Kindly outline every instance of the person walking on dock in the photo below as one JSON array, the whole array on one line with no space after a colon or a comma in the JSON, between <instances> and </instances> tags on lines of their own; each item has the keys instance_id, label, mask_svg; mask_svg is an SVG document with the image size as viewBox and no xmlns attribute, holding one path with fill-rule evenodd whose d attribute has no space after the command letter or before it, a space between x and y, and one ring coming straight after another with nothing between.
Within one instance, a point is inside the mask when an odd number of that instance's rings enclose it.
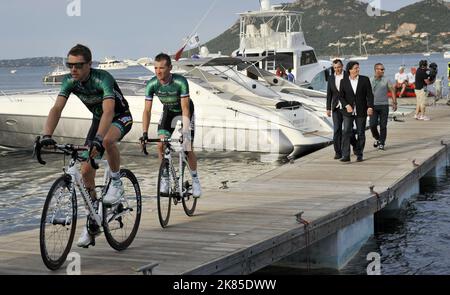
<instances>
[{"instance_id":1,"label":"person walking on dock","mask_svg":"<svg viewBox=\"0 0 450 295\"><path fill-rule=\"evenodd\" d=\"M397 111L397 102L395 90L395 86L388 79L384 77L385 69L384 65L378 62L374 67L375 73L374 77L370 80L374 97L374 107L373 116L370 117L370 128L372 135L375 140L374 147L384 151L387 134L387 126L389 111L389 103L388 92L391 91L392 95L392 110ZM378 125L380 126L380 130L378 132Z\"/></svg>"},{"instance_id":2,"label":"person walking on dock","mask_svg":"<svg viewBox=\"0 0 450 295\"><path fill-rule=\"evenodd\" d=\"M356 122L357 132L357 144L358 148L357 152L357 161L362 163L365 143L365 132L367 117L373 115L374 98L369 78L365 76L359 75L360 70L359 63L355 61L350 61L347 65L347 71L349 75L342 79L340 85L340 92L339 99L343 109L343 116L344 130L342 144L342 162L350 162L350 139L352 135L353 122Z\"/></svg>"},{"instance_id":3,"label":"person walking on dock","mask_svg":"<svg viewBox=\"0 0 450 295\"><path fill-rule=\"evenodd\" d=\"M334 130L333 135L333 141L335 153L334 159L342 159L342 132L343 116L339 100L339 96L340 82L347 74L343 69L343 62L339 59L333 60L333 73L328 80L327 87L327 98L326 113L328 117L332 117ZM356 138L354 134L352 134L351 143L356 154L359 154L355 151L356 147Z\"/></svg>"}]
</instances>

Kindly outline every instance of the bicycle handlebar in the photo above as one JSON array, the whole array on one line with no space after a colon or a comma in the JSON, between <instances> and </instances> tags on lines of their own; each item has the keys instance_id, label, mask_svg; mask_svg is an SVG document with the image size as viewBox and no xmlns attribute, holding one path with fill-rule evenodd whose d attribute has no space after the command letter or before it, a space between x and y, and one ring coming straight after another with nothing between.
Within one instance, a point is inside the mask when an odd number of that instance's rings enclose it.
<instances>
[{"instance_id":1,"label":"bicycle handlebar","mask_svg":"<svg viewBox=\"0 0 450 295\"><path fill-rule=\"evenodd\" d=\"M55 145L54 146L54 150L59 150L68 155L72 155L74 152L77 153L80 151L88 151L90 147L77 145L69 144L57 144ZM47 162L42 159L41 153L42 145L40 142L40 136L37 136L35 140L33 156L36 156L37 159L40 164L45 165L46 163ZM99 169L99 166L96 164L94 159L90 157L88 157L89 162L90 160L90 164L95 170Z\"/></svg>"},{"instance_id":2,"label":"bicycle handlebar","mask_svg":"<svg viewBox=\"0 0 450 295\"><path fill-rule=\"evenodd\" d=\"M160 142L166 143L164 142L170 142L174 141L170 138L157 138L153 139L149 139L145 142L151 143Z\"/></svg>"},{"instance_id":3,"label":"bicycle handlebar","mask_svg":"<svg viewBox=\"0 0 450 295\"><path fill-rule=\"evenodd\" d=\"M164 143L168 143L170 146L170 143L175 142L177 142L183 145L184 139L183 133L180 132L181 134L179 138L178 139L166 138L167 137L161 138L157 138L142 140L141 138L140 142L142 146L142 151L145 155L149 155L148 154L146 146L147 143L157 143L159 142Z\"/></svg>"},{"instance_id":4,"label":"bicycle handlebar","mask_svg":"<svg viewBox=\"0 0 450 295\"><path fill-rule=\"evenodd\" d=\"M141 140L142 150L142 151L145 155L149 155L148 154L146 146L146 142L147 143L145 140Z\"/></svg>"},{"instance_id":5,"label":"bicycle handlebar","mask_svg":"<svg viewBox=\"0 0 450 295\"><path fill-rule=\"evenodd\" d=\"M92 157L89 157L90 161L90 166L91 164L92 168L96 170L100 168L99 167L95 161Z\"/></svg>"},{"instance_id":6,"label":"bicycle handlebar","mask_svg":"<svg viewBox=\"0 0 450 295\"><path fill-rule=\"evenodd\" d=\"M154 138L156 139L148 139L144 141L141 141L142 146L142 150L145 155L148 155L148 152L146 146L147 143L156 143L160 142L165 143L170 143L174 141L170 138L162 138L164 139L158 138ZM180 137L179 142L182 143L182 137Z\"/></svg>"},{"instance_id":7,"label":"bicycle handlebar","mask_svg":"<svg viewBox=\"0 0 450 295\"><path fill-rule=\"evenodd\" d=\"M40 164L45 165L46 163L46 162L42 160L41 153L42 145L40 143L40 136L37 136L35 140L33 152L33 158L35 155L37 159Z\"/></svg>"}]
</instances>

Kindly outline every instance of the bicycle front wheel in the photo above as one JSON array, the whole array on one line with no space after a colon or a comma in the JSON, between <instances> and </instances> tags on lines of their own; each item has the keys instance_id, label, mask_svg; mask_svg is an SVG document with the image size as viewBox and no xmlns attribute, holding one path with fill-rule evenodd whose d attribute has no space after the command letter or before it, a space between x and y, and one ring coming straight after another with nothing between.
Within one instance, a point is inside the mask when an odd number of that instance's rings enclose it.
<instances>
[{"instance_id":1,"label":"bicycle front wheel","mask_svg":"<svg viewBox=\"0 0 450 295\"><path fill-rule=\"evenodd\" d=\"M118 251L124 250L131 244L135 237L140 223L141 213L141 193L138 181L133 173L127 169L120 169L121 180L124 188L124 197L116 204L112 206L103 205L103 221L104 233L107 241L112 248Z\"/></svg>"},{"instance_id":2,"label":"bicycle front wheel","mask_svg":"<svg viewBox=\"0 0 450 295\"><path fill-rule=\"evenodd\" d=\"M65 261L71 248L76 228L77 214L77 204L75 191L72 187L72 183L69 175L64 175L57 179L53 184L47 196L42 213L40 224L40 248L41 256L46 267L52 270L56 270L60 268Z\"/></svg>"},{"instance_id":3,"label":"bicycle front wheel","mask_svg":"<svg viewBox=\"0 0 450 295\"><path fill-rule=\"evenodd\" d=\"M160 168L158 177L157 192L157 198L158 216L160 224L163 228L167 226L170 218L171 204L174 184L171 185L171 181L173 181L170 176L171 174L169 162L167 159L163 159Z\"/></svg>"},{"instance_id":4,"label":"bicycle front wheel","mask_svg":"<svg viewBox=\"0 0 450 295\"><path fill-rule=\"evenodd\" d=\"M182 169L183 184L183 188L184 194L182 200L183 208L187 216L193 216L195 211L197 202L197 198L194 198L192 194L192 186L193 182L190 168L187 162L186 160L183 164Z\"/></svg>"}]
</instances>

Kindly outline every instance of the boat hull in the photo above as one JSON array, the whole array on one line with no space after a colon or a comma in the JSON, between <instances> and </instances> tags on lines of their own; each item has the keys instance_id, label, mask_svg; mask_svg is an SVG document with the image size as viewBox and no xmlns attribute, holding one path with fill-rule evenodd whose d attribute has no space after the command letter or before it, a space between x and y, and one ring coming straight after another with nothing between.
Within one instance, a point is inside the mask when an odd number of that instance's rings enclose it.
<instances>
[{"instance_id":1,"label":"boat hull","mask_svg":"<svg viewBox=\"0 0 450 295\"><path fill-rule=\"evenodd\" d=\"M196 123L194 146L196 150L221 152L226 151L258 152L296 157L314 148L330 142L331 133L325 136L304 135L300 128L304 124L310 125L308 120L316 120L312 117L294 117L305 112L300 109L294 112L287 110L270 110L260 107L229 100L220 100L211 93L203 95L204 89L192 84L192 96L195 106ZM51 95L47 94L33 95L25 94L0 97L0 145L15 147L32 147L35 137L41 135L49 111L54 103L56 93ZM54 134L54 138L59 142L68 142L78 144L83 144L91 124L92 115L80 101L74 96L69 98ZM126 150L139 151L138 139L142 134L142 116L144 104L143 96L126 96L134 119L133 129L122 139L121 148ZM152 138L157 137L157 128L162 111L162 106L158 99L153 102L152 118L149 133ZM312 129L307 132L312 134L316 131ZM177 138L177 131L173 136ZM289 117L292 112L293 118ZM174 128L179 129L179 125Z\"/></svg>"},{"instance_id":2,"label":"boat hull","mask_svg":"<svg viewBox=\"0 0 450 295\"><path fill-rule=\"evenodd\" d=\"M206 126L196 126L196 132L194 144L194 149L199 151L216 152L226 151L255 152L284 155L289 155L295 157L303 155L326 145L328 141L318 143L301 145L294 146L284 133L279 130L255 130L239 128L226 128L222 126ZM10 147L32 149L36 137L42 135L42 130L47 118L46 116L19 115L7 114L0 114L0 145ZM60 121L53 137L58 143L66 142L76 144L84 144L85 139L90 127L92 121L88 118L66 118L62 117ZM135 122L133 128L124 138L120 144L121 150L126 152L135 153L139 152L139 146L138 139L141 135L141 122ZM152 122L149 129L151 138L156 138L157 123ZM268 142L277 142L277 145L272 145Z\"/></svg>"}]
</instances>

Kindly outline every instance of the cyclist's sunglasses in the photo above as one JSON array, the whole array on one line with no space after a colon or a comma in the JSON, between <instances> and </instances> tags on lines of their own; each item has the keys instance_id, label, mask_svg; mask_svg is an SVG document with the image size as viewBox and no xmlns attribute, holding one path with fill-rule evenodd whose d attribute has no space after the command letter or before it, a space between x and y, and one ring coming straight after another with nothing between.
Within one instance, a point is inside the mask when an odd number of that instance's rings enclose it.
<instances>
[{"instance_id":1,"label":"cyclist's sunglasses","mask_svg":"<svg viewBox=\"0 0 450 295\"><path fill-rule=\"evenodd\" d=\"M72 69L74 67L77 69L82 69L83 67L87 62L71 63L66 62L66 67L70 69Z\"/></svg>"}]
</instances>

